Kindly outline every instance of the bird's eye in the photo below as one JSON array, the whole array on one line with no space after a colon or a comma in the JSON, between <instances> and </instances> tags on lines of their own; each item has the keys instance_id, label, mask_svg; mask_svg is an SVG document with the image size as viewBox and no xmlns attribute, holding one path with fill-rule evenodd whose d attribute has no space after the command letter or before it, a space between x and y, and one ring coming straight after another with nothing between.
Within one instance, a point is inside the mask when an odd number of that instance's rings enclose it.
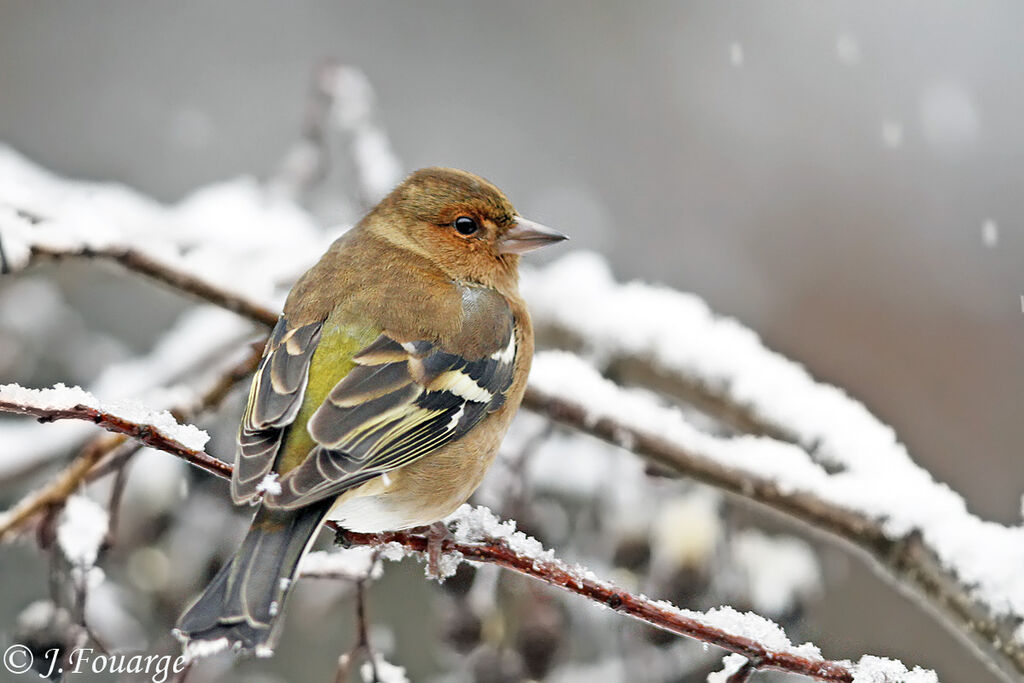
<instances>
[{"instance_id":1,"label":"bird's eye","mask_svg":"<svg viewBox=\"0 0 1024 683\"><path fill-rule=\"evenodd\" d=\"M460 216L453 222L453 226L461 235L470 235L476 232L479 228L478 224L473 218L466 216Z\"/></svg>"}]
</instances>

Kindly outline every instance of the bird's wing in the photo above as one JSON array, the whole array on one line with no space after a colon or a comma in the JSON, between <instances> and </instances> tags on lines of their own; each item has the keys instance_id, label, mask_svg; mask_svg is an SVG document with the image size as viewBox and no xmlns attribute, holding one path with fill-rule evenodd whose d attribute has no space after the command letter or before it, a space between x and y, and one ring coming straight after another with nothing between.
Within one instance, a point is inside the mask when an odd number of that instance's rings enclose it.
<instances>
[{"instance_id":1,"label":"bird's wing","mask_svg":"<svg viewBox=\"0 0 1024 683\"><path fill-rule=\"evenodd\" d=\"M238 434L239 447L231 484L232 498L237 503L251 500L259 494L258 487L265 476L272 471L285 429L294 421L301 406L308 380L308 371L312 357L321 336L322 322L291 328L283 315L276 325L266 346L261 363L252 381L248 402Z\"/></svg>"},{"instance_id":2,"label":"bird's wing","mask_svg":"<svg viewBox=\"0 0 1024 683\"><path fill-rule=\"evenodd\" d=\"M264 492L264 505L291 510L341 493L379 475L408 464L465 435L488 413L499 409L512 382L517 350L513 315L505 299L495 296L481 306L477 300L463 310L467 318L462 328L475 338L463 340L474 352L468 357L450 346L463 346L456 337L447 349L442 342L414 341L401 343L386 332L350 358L356 364L327 394L305 425L314 445L299 463L281 474L273 491ZM479 344L483 321L468 318L486 315L487 343Z\"/></svg>"}]
</instances>

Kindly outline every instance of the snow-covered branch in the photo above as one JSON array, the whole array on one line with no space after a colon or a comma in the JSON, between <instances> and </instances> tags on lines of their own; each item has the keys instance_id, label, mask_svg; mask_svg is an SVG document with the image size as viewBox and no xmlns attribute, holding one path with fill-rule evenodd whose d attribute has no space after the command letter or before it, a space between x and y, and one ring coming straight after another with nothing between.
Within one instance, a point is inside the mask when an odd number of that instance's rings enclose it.
<instances>
[{"instance_id":1,"label":"snow-covered branch","mask_svg":"<svg viewBox=\"0 0 1024 683\"><path fill-rule=\"evenodd\" d=\"M191 425L181 424L167 411L154 411L137 404L123 402L105 403L78 387L69 387L59 384L49 389L30 389L14 384L0 385L0 411L31 415L44 422L66 419L75 419L93 422L109 431L128 435L151 447L181 455L192 455L202 450L209 438L206 433Z\"/></svg>"},{"instance_id":2,"label":"snow-covered branch","mask_svg":"<svg viewBox=\"0 0 1024 683\"><path fill-rule=\"evenodd\" d=\"M869 553L896 581L914 586L934 610L945 614L955 633L984 648L987 662L998 661L1004 676L1018 677L1024 669L1024 527L984 521L969 511L963 498L914 462L891 429L839 389L815 381L803 367L764 347L756 335L735 320L715 316L698 297L642 283L616 283L603 261L591 254L575 254L525 279L524 287L540 331L649 386L677 388L679 396L747 435L729 439L714 437L694 427L677 408L604 379L593 367L568 354L543 355L535 362L527 405L646 456L680 474L692 476L779 509L850 542Z\"/></svg>"},{"instance_id":3,"label":"snow-covered branch","mask_svg":"<svg viewBox=\"0 0 1024 683\"><path fill-rule=\"evenodd\" d=\"M232 365L225 371L195 400L169 411L151 411L136 404L114 403L104 404L87 392L77 388L58 387L47 390L34 390L12 385L0 387L0 411L32 415L45 422L63 419L79 419L93 422L118 436L95 439L85 446L72 463L40 489L27 495L0 517L0 539L18 529L36 514L62 505L85 481L103 475L118 464L108 462L108 458L131 437L147 445L176 454L200 468L216 474L230 476L230 467L202 451L207 439L205 432L178 422L219 405L233 387L255 369L261 356L259 346L253 348L243 360Z\"/></svg>"},{"instance_id":4,"label":"snow-covered branch","mask_svg":"<svg viewBox=\"0 0 1024 683\"><path fill-rule=\"evenodd\" d=\"M727 607L701 612L677 608L672 604L629 592L599 578L585 568L566 564L534 539L516 530L513 521L500 522L487 508L464 506L447 521L454 536L443 541L443 551L449 556L473 562L494 564L586 598L602 606L664 630L720 647L743 656L753 669L785 671L824 681L913 683L937 680L934 673L920 669L910 671L886 659L890 673L882 676L875 657L866 657L858 664L823 659L818 649L810 644L794 645L777 625L755 614L738 612ZM339 536L345 544L381 546L385 557L394 556L397 548L426 556L429 540L427 536L409 532L393 532L381 534L361 534L339 529Z\"/></svg>"},{"instance_id":5,"label":"snow-covered branch","mask_svg":"<svg viewBox=\"0 0 1024 683\"><path fill-rule=\"evenodd\" d=\"M754 669L773 669L807 676L816 680L850 682L904 683L937 681L933 673L919 669L909 672L900 666L899 677L876 676L877 668L821 659L819 649L809 644L794 646L778 626L752 613L742 614L728 607L702 612L680 609L669 603L634 594L602 580L584 568L563 563L537 541L515 530L515 522L501 522L486 509L464 506L450 521L454 536L441 542L446 558L441 567L450 575L461 560L494 564L563 589L661 629L698 640L743 655ZM149 411L137 406L105 406L83 390L60 387L50 390L31 390L9 385L0 389L0 408L48 419L86 419L180 458L214 475L230 479L232 467L198 450L206 443L205 434L192 427L178 424L168 413ZM381 547L384 558L394 559L397 547L426 556L429 536L408 532L360 535L330 524L346 545ZM361 572L364 577L372 572L372 560L364 555L332 563L330 557L319 554L306 559L302 570L305 575L348 578ZM150 422L132 422L133 416Z\"/></svg>"}]
</instances>

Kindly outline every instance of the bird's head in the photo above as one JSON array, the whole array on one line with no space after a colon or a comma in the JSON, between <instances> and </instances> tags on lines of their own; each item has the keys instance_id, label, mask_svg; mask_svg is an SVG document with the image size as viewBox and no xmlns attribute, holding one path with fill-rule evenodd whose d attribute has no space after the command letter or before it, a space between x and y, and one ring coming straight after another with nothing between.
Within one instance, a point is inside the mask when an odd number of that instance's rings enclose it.
<instances>
[{"instance_id":1,"label":"bird's head","mask_svg":"<svg viewBox=\"0 0 1024 683\"><path fill-rule=\"evenodd\" d=\"M499 189L483 178L462 170L434 167L415 171L367 216L367 228L391 242L427 258L454 279L476 282L499 288L506 281L514 282L520 254L567 239L565 235L519 216L511 203Z\"/></svg>"}]
</instances>

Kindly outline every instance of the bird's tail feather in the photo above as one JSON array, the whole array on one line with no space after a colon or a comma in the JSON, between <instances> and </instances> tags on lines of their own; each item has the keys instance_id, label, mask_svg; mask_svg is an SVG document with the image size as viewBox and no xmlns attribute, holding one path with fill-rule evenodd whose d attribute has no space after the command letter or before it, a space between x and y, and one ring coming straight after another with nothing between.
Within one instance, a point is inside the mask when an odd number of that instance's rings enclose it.
<instances>
[{"instance_id":1,"label":"bird's tail feather","mask_svg":"<svg viewBox=\"0 0 1024 683\"><path fill-rule=\"evenodd\" d=\"M196 650L206 647L231 647L245 651L255 651L257 655L271 654L279 633L280 617L300 560L319 526L332 506L330 501L295 510L282 510L260 507L241 546L231 561L223 566L204 592L179 620L176 632L189 649Z\"/></svg>"}]
</instances>

